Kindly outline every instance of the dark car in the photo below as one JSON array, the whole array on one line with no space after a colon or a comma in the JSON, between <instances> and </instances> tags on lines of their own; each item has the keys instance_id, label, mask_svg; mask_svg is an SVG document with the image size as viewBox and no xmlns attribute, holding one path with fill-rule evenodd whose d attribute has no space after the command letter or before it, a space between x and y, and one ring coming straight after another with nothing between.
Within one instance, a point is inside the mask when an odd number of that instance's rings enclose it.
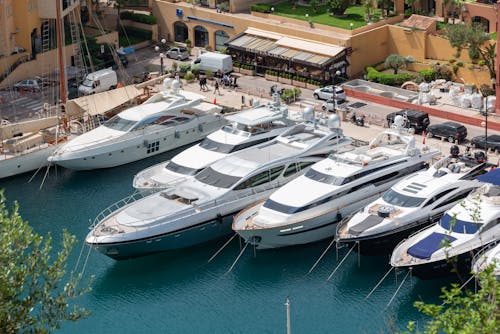
<instances>
[{"instance_id":1,"label":"dark car","mask_svg":"<svg viewBox=\"0 0 500 334\"><path fill-rule=\"evenodd\" d=\"M480 136L472 137L471 142L474 148L485 148L486 144L489 149L500 151L500 135L489 135L487 138L487 144L484 135Z\"/></svg>"},{"instance_id":2,"label":"dark car","mask_svg":"<svg viewBox=\"0 0 500 334\"><path fill-rule=\"evenodd\" d=\"M427 128L427 137L436 137L445 138L451 143L456 141L461 142L467 137L467 131L466 127L461 124L454 122L446 122L438 124L430 125Z\"/></svg>"},{"instance_id":3,"label":"dark car","mask_svg":"<svg viewBox=\"0 0 500 334\"><path fill-rule=\"evenodd\" d=\"M394 122L394 118L398 115L405 117L407 120L405 127L414 129L415 133L420 133L426 130L430 123L429 117L427 113L422 111L411 109L405 109L394 112L387 115L387 120L389 128Z\"/></svg>"}]
</instances>

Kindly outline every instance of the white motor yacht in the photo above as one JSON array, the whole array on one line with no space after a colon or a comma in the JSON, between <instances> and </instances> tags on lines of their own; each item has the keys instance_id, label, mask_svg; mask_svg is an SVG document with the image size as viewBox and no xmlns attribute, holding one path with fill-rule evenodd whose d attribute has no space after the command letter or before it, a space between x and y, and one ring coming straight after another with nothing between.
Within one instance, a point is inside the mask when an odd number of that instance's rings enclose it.
<instances>
[{"instance_id":1,"label":"white motor yacht","mask_svg":"<svg viewBox=\"0 0 500 334\"><path fill-rule=\"evenodd\" d=\"M473 260L472 269L474 273L478 274L482 272L489 266L493 266L493 272L498 281L500 278L500 238L494 247L489 248L482 252Z\"/></svg>"},{"instance_id":2,"label":"white motor yacht","mask_svg":"<svg viewBox=\"0 0 500 334\"><path fill-rule=\"evenodd\" d=\"M279 104L279 94L274 102L252 108L226 117L229 124L225 125L219 130L207 136L202 142L191 147L174 156L171 160L160 163L145 169L134 176L133 187L142 190L160 190L187 178L192 177L208 165L234 152L256 145L274 138L292 126L297 123L288 118L288 108Z\"/></svg>"},{"instance_id":3,"label":"white motor yacht","mask_svg":"<svg viewBox=\"0 0 500 334\"><path fill-rule=\"evenodd\" d=\"M116 115L97 128L74 139L59 148L53 155L49 157L49 161L66 168L78 170L87 170L112 167L143 159L152 156L198 141L220 128L226 122L220 114L220 107L202 101L205 96L185 91L179 92L179 82L165 79L164 84L164 90L154 95L142 104L128 109Z\"/></svg>"},{"instance_id":4,"label":"white motor yacht","mask_svg":"<svg viewBox=\"0 0 500 334\"><path fill-rule=\"evenodd\" d=\"M115 259L121 259L190 246L211 240L231 233L231 224L234 214L250 204L266 198L273 191L303 173L311 165L324 157L332 151L350 144L352 140L344 137L340 128L330 129L310 124L298 124L273 140L234 153L213 163L204 169L193 178L124 206L113 212L105 211L95 219L96 225L86 238L86 243L96 248L101 252Z\"/></svg>"},{"instance_id":5,"label":"white motor yacht","mask_svg":"<svg viewBox=\"0 0 500 334\"><path fill-rule=\"evenodd\" d=\"M485 173L486 165L484 152L476 152L474 159L470 154L460 155L458 146L452 146L450 155L439 160L427 170L415 173L396 183L379 198L367 205L351 217L344 220L337 226L336 237L338 244L358 243L357 249L366 255L374 255L384 253L390 253L398 243L412 233L433 223L441 217L445 211L454 206L456 202L462 200L481 183L475 179L479 175Z\"/></svg>"},{"instance_id":6,"label":"white motor yacht","mask_svg":"<svg viewBox=\"0 0 500 334\"><path fill-rule=\"evenodd\" d=\"M488 173L482 175L476 178L484 184L469 194L466 199L456 204L444 214L436 224L423 230L400 243L394 250L391 257L391 265L397 268L409 268L414 275L423 279L452 274L452 269L460 274L469 274L471 269L471 263L474 255L490 244L500 241L500 170L496 169ZM476 263L478 269L495 257L499 252L492 251L485 257L483 262Z\"/></svg>"},{"instance_id":7,"label":"white motor yacht","mask_svg":"<svg viewBox=\"0 0 500 334\"><path fill-rule=\"evenodd\" d=\"M247 241L261 249L274 248L309 243L333 236L337 222L376 198L383 192L400 179L416 171L423 169L432 158L440 155L439 151L416 145L414 136L402 127L402 117L395 124L401 123L399 128L388 129L380 133L367 145L345 152L333 153L327 158L313 165L306 173L274 192L265 202L256 204L240 212L234 220L233 229Z\"/></svg>"}]
</instances>

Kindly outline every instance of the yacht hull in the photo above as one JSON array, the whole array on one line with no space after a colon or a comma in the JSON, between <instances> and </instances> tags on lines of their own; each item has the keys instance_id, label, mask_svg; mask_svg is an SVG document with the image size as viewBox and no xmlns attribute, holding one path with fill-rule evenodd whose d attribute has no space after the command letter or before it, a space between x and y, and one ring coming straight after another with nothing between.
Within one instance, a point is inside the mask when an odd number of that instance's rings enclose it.
<instances>
[{"instance_id":1,"label":"yacht hull","mask_svg":"<svg viewBox=\"0 0 500 334\"><path fill-rule=\"evenodd\" d=\"M116 260L122 260L173 250L185 248L200 244L223 237L231 233L231 223L234 215L232 214L212 220L185 229L164 234L152 236L144 239L117 243L97 244L92 244L98 251Z\"/></svg>"},{"instance_id":2,"label":"yacht hull","mask_svg":"<svg viewBox=\"0 0 500 334\"><path fill-rule=\"evenodd\" d=\"M449 259L445 259L429 262L422 264L412 265L405 268L411 268L411 274L418 277L423 280L455 275L459 275L463 277L470 276L471 272L472 259L479 250L472 250L468 252L463 253Z\"/></svg>"},{"instance_id":3,"label":"yacht hull","mask_svg":"<svg viewBox=\"0 0 500 334\"><path fill-rule=\"evenodd\" d=\"M411 234L436 222L436 220L425 220L402 229L380 234L363 237L349 239L347 238L338 238L337 241L340 244L344 244L351 245L355 243L359 243L355 250L366 256L376 256L390 254L397 245L404 239L408 238ZM440 216L435 218L439 220Z\"/></svg>"},{"instance_id":4,"label":"yacht hull","mask_svg":"<svg viewBox=\"0 0 500 334\"><path fill-rule=\"evenodd\" d=\"M120 143L108 145L94 149L87 150L83 152L63 154L62 156L55 155L51 157L52 161L58 165L69 169L78 170L88 170L114 167L140 160L166 152L201 140L221 126L218 121L208 125L204 124L204 131L199 131L197 127L184 130L179 134L171 133L128 140Z\"/></svg>"},{"instance_id":5,"label":"yacht hull","mask_svg":"<svg viewBox=\"0 0 500 334\"><path fill-rule=\"evenodd\" d=\"M35 150L31 152L20 155L10 157L8 156L0 156L0 178L4 178L14 176L31 171L36 170L41 167L47 166L48 164L47 158L52 155L55 151L57 147L56 145L49 145L47 147Z\"/></svg>"}]
</instances>

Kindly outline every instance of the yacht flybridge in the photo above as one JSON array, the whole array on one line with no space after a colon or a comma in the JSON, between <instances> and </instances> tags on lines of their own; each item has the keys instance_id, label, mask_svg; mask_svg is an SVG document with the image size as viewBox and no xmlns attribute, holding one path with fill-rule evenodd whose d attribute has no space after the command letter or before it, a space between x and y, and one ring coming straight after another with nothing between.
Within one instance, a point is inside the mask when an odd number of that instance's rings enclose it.
<instances>
[{"instance_id":1,"label":"yacht flybridge","mask_svg":"<svg viewBox=\"0 0 500 334\"><path fill-rule=\"evenodd\" d=\"M363 254L370 255L389 252L403 239L413 232L433 223L441 217L445 211L451 208L457 202L464 199L468 194L480 184L476 177L486 172L487 165L484 152L476 152L474 159L470 154L460 155L458 146L452 146L450 155L439 160L427 170L415 173L395 184L380 197L363 208L351 217L342 221L338 226L336 236L338 243L358 243L358 248Z\"/></svg>"},{"instance_id":2,"label":"yacht flybridge","mask_svg":"<svg viewBox=\"0 0 500 334\"><path fill-rule=\"evenodd\" d=\"M378 135L367 145L345 152L332 154L327 158L313 165L306 173L276 191L264 202L255 204L241 211L235 218L232 228L247 241L261 249L274 248L309 243L333 236L338 221L373 200L401 178L424 168L426 162L439 155L439 151L431 150L427 147L417 147L414 136L401 126L385 130ZM398 119L396 123L402 125L402 119Z\"/></svg>"},{"instance_id":3,"label":"yacht flybridge","mask_svg":"<svg viewBox=\"0 0 500 334\"><path fill-rule=\"evenodd\" d=\"M193 178L181 182L172 187L126 205L113 212L106 211L97 217L95 226L86 238L86 243L96 248L101 252L115 259L121 259L190 246L217 238L231 233L232 215L252 203L266 198L274 190L303 173L311 165L334 150L347 146L351 143L351 139L345 138L338 126L338 116L332 115L337 118L329 124L336 127L329 129L310 124L298 124L271 141L233 153L213 163L204 169Z\"/></svg>"},{"instance_id":4,"label":"yacht flybridge","mask_svg":"<svg viewBox=\"0 0 500 334\"><path fill-rule=\"evenodd\" d=\"M187 178L192 177L208 165L234 152L256 145L274 138L295 124L295 122L288 118L288 108L279 104L279 94L274 102L252 108L233 115L225 116L229 123L217 131L209 135L200 143L193 146L174 156L171 160L160 163L143 170L134 176L133 188L144 190L160 190Z\"/></svg>"},{"instance_id":5,"label":"yacht flybridge","mask_svg":"<svg viewBox=\"0 0 500 334\"><path fill-rule=\"evenodd\" d=\"M164 79L164 90L154 95L142 104L128 109L118 114L97 128L74 139L59 148L48 160L56 164L70 169L85 170L113 167L153 156L202 139L226 123L219 113L220 108L212 104L203 102L204 96L186 91L179 92L179 82L171 79Z\"/></svg>"},{"instance_id":6,"label":"yacht flybridge","mask_svg":"<svg viewBox=\"0 0 500 334\"><path fill-rule=\"evenodd\" d=\"M471 262L474 254L491 244L500 240L500 168L487 173L476 178L484 184L471 193L466 199L456 204L444 214L436 224L414 235L400 243L394 250L391 257L391 265L397 268L411 268L413 274L422 278L430 278L442 275L450 275L453 268L460 274L469 274L471 269ZM478 269L500 252L493 251L485 257L485 261L477 264Z\"/></svg>"}]
</instances>

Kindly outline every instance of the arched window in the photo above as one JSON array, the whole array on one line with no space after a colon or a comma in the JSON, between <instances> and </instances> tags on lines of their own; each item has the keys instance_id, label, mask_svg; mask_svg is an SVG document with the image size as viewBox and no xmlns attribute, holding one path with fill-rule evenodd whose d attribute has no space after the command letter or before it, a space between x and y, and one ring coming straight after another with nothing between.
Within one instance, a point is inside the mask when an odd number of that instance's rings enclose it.
<instances>
[{"instance_id":1,"label":"arched window","mask_svg":"<svg viewBox=\"0 0 500 334\"><path fill-rule=\"evenodd\" d=\"M185 23L181 21L178 21L174 23L174 38L175 42L185 43L186 39L188 39L188 29Z\"/></svg>"},{"instance_id":2,"label":"arched window","mask_svg":"<svg viewBox=\"0 0 500 334\"><path fill-rule=\"evenodd\" d=\"M486 18L478 16L474 16L473 18L472 16L472 22L475 23L480 23L484 28L487 33L489 32L489 20L486 19Z\"/></svg>"},{"instance_id":3,"label":"arched window","mask_svg":"<svg viewBox=\"0 0 500 334\"><path fill-rule=\"evenodd\" d=\"M206 28L202 26L197 26L194 28L194 32L195 38L194 45L198 47L204 47L209 43L209 39L208 32Z\"/></svg>"},{"instance_id":4,"label":"arched window","mask_svg":"<svg viewBox=\"0 0 500 334\"><path fill-rule=\"evenodd\" d=\"M229 36L225 31L219 30L215 32L215 50L220 50L225 47L224 43L229 39Z\"/></svg>"}]
</instances>

